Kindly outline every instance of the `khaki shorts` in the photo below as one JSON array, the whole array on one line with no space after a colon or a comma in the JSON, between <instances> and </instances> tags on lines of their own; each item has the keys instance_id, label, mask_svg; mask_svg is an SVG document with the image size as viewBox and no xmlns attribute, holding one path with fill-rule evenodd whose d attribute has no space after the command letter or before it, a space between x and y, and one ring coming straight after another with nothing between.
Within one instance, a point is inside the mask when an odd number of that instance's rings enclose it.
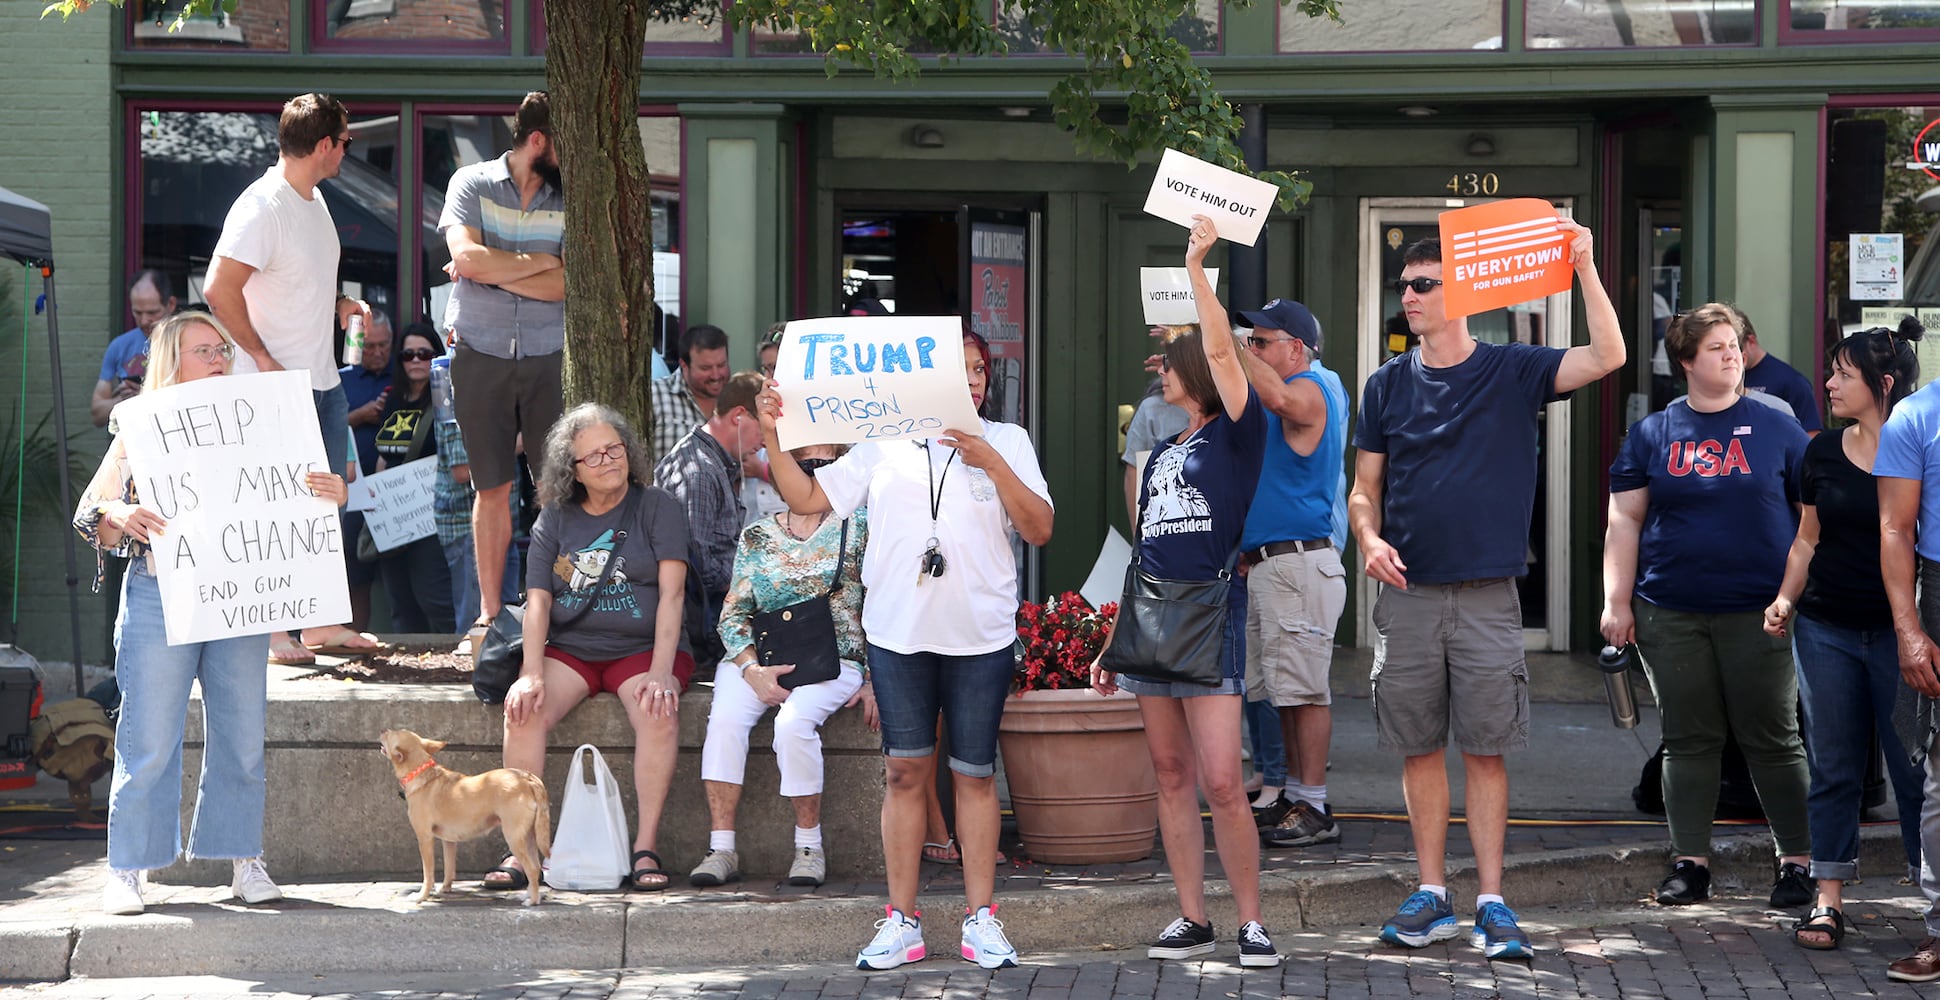
<instances>
[{"instance_id":1,"label":"khaki shorts","mask_svg":"<svg viewBox=\"0 0 1940 1000\"><path fill-rule=\"evenodd\" d=\"M1372 696L1379 746L1411 756L1437 751L1452 743L1465 754L1496 755L1527 746L1529 710L1522 616L1516 579L1500 578L1444 584L1421 584L1404 589L1382 585L1371 615L1377 634L1372 675Z\"/></svg>"},{"instance_id":2,"label":"khaki shorts","mask_svg":"<svg viewBox=\"0 0 1940 1000\"><path fill-rule=\"evenodd\" d=\"M1247 657L1248 700L1269 702L1276 708L1331 704L1330 672L1336 628L1346 602L1345 572L1338 550L1331 547L1273 556L1253 566L1246 579L1249 602Z\"/></svg>"}]
</instances>

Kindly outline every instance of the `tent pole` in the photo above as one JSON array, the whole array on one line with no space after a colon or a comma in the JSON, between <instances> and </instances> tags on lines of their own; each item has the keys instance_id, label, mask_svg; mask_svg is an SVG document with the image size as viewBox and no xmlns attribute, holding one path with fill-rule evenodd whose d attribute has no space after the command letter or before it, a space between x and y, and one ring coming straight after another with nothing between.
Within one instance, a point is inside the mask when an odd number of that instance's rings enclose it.
<instances>
[{"instance_id":1,"label":"tent pole","mask_svg":"<svg viewBox=\"0 0 1940 1000\"><path fill-rule=\"evenodd\" d=\"M50 359L53 375L52 384L61 508L70 517L75 505L69 474L69 452L54 278L52 265L43 263L41 267L47 311L47 325ZM72 663L76 698L85 695L81 633L75 534L71 529L60 532L63 538L73 657Z\"/></svg>"}]
</instances>

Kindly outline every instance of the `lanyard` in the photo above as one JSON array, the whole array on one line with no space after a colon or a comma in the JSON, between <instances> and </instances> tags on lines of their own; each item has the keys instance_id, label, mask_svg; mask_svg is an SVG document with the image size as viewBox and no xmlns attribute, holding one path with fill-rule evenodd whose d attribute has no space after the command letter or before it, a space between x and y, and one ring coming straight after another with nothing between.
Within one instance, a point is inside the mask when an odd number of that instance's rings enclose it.
<instances>
[{"instance_id":1,"label":"lanyard","mask_svg":"<svg viewBox=\"0 0 1940 1000\"><path fill-rule=\"evenodd\" d=\"M957 456L957 449L951 448L941 478L937 477L930 456L927 442L917 444L925 453L926 471L929 475L929 488L930 510L932 521L932 530L934 534L939 517L943 486L947 484L947 477L951 464Z\"/></svg>"}]
</instances>

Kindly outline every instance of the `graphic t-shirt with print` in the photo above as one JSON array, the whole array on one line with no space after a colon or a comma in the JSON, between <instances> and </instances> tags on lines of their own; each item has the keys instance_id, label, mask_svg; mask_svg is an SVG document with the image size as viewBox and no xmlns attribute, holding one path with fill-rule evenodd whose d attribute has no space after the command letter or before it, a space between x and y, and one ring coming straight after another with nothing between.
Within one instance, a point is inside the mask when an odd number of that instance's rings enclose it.
<instances>
[{"instance_id":1,"label":"graphic t-shirt with print","mask_svg":"<svg viewBox=\"0 0 1940 1000\"><path fill-rule=\"evenodd\" d=\"M1170 580L1212 580L1226 564L1237 547L1262 466L1267 429L1264 407L1249 386L1246 409L1235 421L1223 409L1212 421L1181 442L1161 441L1147 467L1140 491L1139 555L1141 568L1150 575Z\"/></svg>"},{"instance_id":2,"label":"graphic t-shirt with print","mask_svg":"<svg viewBox=\"0 0 1940 1000\"><path fill-rule=\"evenodd\" d=\"M687 560L687 524L681 505L663 489L636 486L636 512L630 523L622 523L625 502L598 516L588 514L578 501L544 507L533 527L527 557L526 585L528 589L548 591L554 595L548 644L587 661L608 661L651 650L654 641L656 608L659 600L658 563L663 560ZM607 584L595 595L594 586L607 562L617 560ZM561 625L590 600L595 602L593 608L568 628Z\"/></svg>"},{"instance_id":3,"label":"graphic t-shirt with print","mask_svg":"<svg viewBox=\"0 0 1940 1000\"><path fill-rule=\"evenodd\" d=\"M427 391L415 401L402 400L395 392L389 399L379 420L373 442L377 455L384 460L386 468L395 468L405 463L421 421L433 420L430 395ZM415 458L433 457L437 453L436 436L428 425L425 430L425 443Z\"/></svg>"}]
</instances>

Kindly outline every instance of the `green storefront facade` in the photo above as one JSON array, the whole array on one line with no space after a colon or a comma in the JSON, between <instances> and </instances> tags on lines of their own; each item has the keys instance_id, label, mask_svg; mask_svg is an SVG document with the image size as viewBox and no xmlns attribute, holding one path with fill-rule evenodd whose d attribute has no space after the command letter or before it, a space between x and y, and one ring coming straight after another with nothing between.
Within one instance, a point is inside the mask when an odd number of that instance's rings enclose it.
<instances>
[{"instance_id":1,"label":"green storefront facade","mask_svg":"<svg viewBox=\"0 0 1940 1000\"><path fill-rule=\"evenodd\" d=\"M1264 107L1268 164L1303 171L1316 185L1310 203L1267 223L1267 293L1309 303L1327 331L1324 358L1356 395L1364 375L1406 342L1391 328L1399 244L1432 231L1436 211L1493 197L1548 197L1597 231L1600 266L1632 347L1626 371L1546 413L1542 482L1524 599L1532 648L1595 646L1605 471L1627 423L1667 399L1672 386L1652 370L1653 333L1674 310L1717 298L1742 304L1766 347L1817 381L1827 339L1896 311L1940 308L1939 245L1888 300L1848 295L1846 233L1901 233L1909 257L1940 218L1940 196L1912 137L1940 111L1940 4L1904 4L1890 17L1840 3L1764 0L1581 6L1556 0L1342 0L1348 27L1318 25L1268 4L1224 11L1209 0L1186 30L1229 99ZM657 298L671 323L711 322L729 331L736 367L752 367L754 338L772 321L835 312L866 283L903 313L974 312L999 331L1001 395L1034 434L1059 509L1056 536L1030 574L1031 597L1081 583L1108 527L1126 525L1116 453L1122 409L1142 396L1149 343L1138 307L1137 267L1179 263L1180 230L1140 211L1153 172L1087 160L1050 120L1044 94L1070 64L1034 54L930 66L917 81L893 84L849 71L830 77L790 39L688 23L654 29L644 49L640 128L655 182ZM244 0L243 11L173 38L153 27L168 3L131 0L131 14L96 9L65 24L35 19L39 3L0 7L0 61L13 97L1 107L0 183L54 208L70 425L87 429L86 403L107 339L129 326L124 287L138 268L161 267L191 300L228 198L262 168L264 116L295 92L332 91L356 114L357 160L331 205L345 243L345 285L406 322L442 312L441 246L432 225L450 169L503 148L502 112L545 79L537 1ZM52 660L67 656L57 517L25 526L21 643ZM1562 296L1477 319L1479 337L1582 343L1581 305ZM971 237L986 231L1021 237L1022 254L995 269ZM106 659L105 601L86 597L88 659ZM38 373L26 390L29 422L51 404ZM1364 642L1359 600L1342 623L1342 642ZM76 444L97 455L106 433L82 431ZM37 345L26 359L36 374L49 366Z\"/></svg>"}]
</instances>

